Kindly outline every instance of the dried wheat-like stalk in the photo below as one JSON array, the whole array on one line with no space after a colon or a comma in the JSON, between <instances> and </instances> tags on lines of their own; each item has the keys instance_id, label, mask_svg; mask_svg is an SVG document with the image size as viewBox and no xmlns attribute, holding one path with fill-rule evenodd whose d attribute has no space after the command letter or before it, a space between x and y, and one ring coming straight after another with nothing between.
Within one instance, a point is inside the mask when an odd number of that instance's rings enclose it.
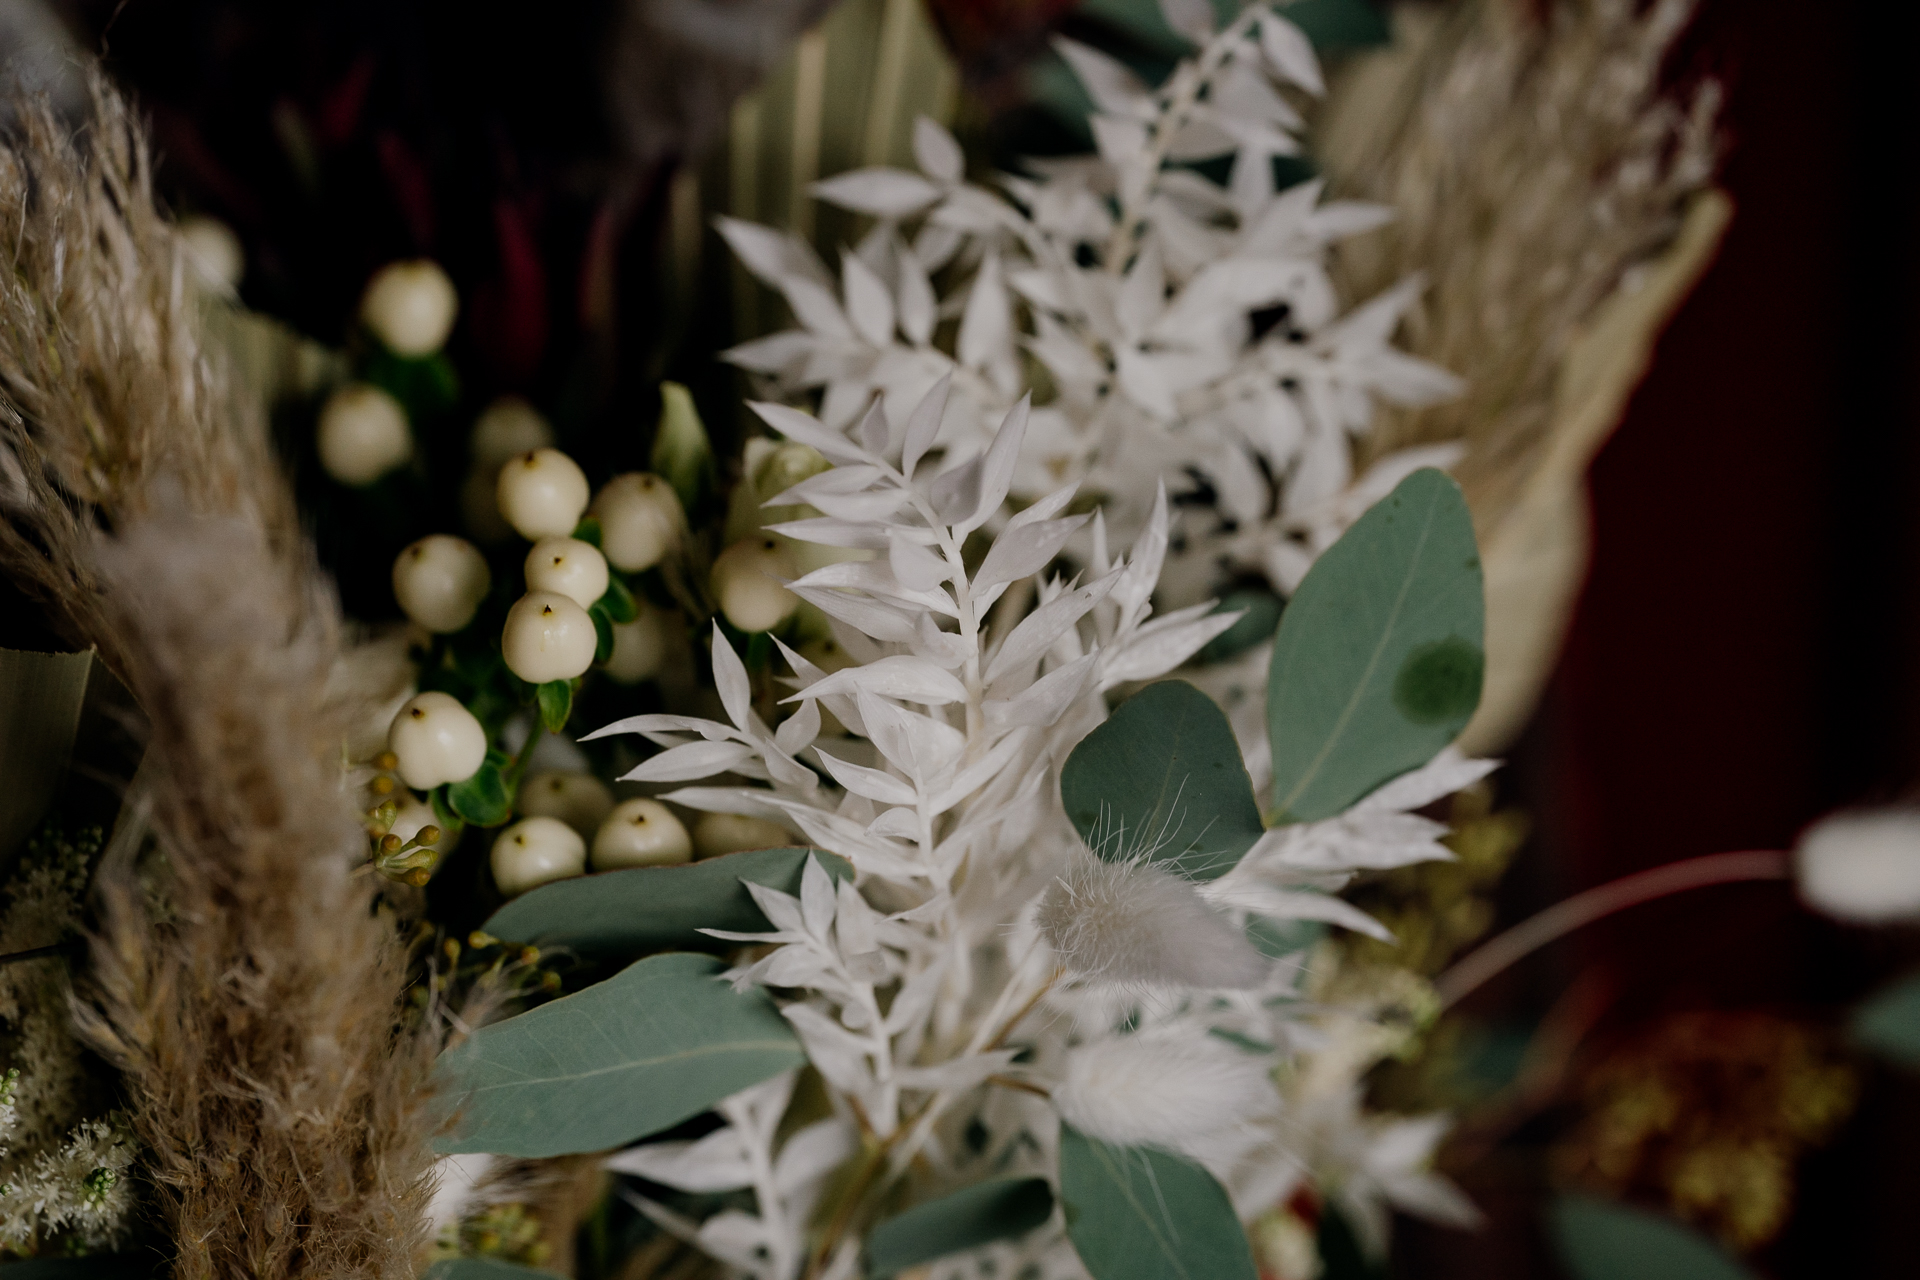
<instances>
[{"instance_id":1,"label":"dried wheat-like stalk","mask_svg":"<svg viewBox=\"0 0 1920 1280\"><path fill-rule=\"evenodd\" d=\"M0 253L14 264L0 291L0 567L39 597L74 642L97 645L137 698L152 728L145 765L131 798L151 834L163 913L154 913L128 859L110 859L100 876L101 924L78 1016L83 1034L125 1072L146 1174L159 1193L181 1278L411 1277L419 1251L428 1161L428 1038L402 1030L406 955L370 879L353 873L366 848L337 761L349 708L327 693L342 650L337 604L309 552L263 434L200 348L198 306L171 231L154 204L143 134L124 102L96 80L88 120L70 137L45 110L24 110L20 130L0 145Z\"/></svg>"},{"instance_id":2,"label":"dried wheat-like stalk","mask_svg":"<svg viewBox=\"0 0 1920 1280\"><path fill-rule=\"evenodd\" d=\"M1345 297L1368 297L1416 270L1431 281L1421 313L1409 321L1409 350L1464 376L1469 390L1456 400L1420 410L1384 410L1365 447L1376 457L1416 444L1462 440L1469 448L1456 473L1472 499L1482 531L1498 526L1548 449L1562 359L1601 305L1677 235L1688 200L1710 183L1716 161L1717 84L1704 83L1679 102L1661 92L1662 63L1694 12L1695 0L1548 0L1467 0L1440 13L1402 5L1398 50L1355 66L1328 103L1315 149L1337 192L1390 204L1397 218L1386 231L1340 248Z\"/></svg>"}]
</instances>

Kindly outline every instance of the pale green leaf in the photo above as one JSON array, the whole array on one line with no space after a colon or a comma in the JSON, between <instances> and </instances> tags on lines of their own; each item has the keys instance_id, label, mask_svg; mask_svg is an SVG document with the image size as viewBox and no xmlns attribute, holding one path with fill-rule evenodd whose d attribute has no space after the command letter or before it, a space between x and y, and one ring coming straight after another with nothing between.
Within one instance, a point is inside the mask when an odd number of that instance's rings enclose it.
<instances>
[{"instance_id":1,"label":"pale green leaf","mask_svg":"<svg viewBox=\"0 0 1920 1280\"><path fill-rule=\"evenodd\" d=\"M1385 782L1426 763L1460 733L1478 704L1484 670L1482 573L1470 516L1457 484L1436 469L1417 470L1357 521L1313 566L1282 614L1270 670L1268 708L1277 819L1309 822L1334 816Z\"/></svg>"},{"instance_id":2,"label":"pale green leaf","mask_svg":"<svg viewBox=\"0 0 1920 1280\"><path fill-rule=\"evenodd\" d=\"M1060 1136L1059 1177L1068 1235L1094 1280L1254 1280L1257 1274L1249 1243L1224 1189L1200 1165L1154 1149L1115 1147L1089 1137L1063 1123Z\"/></svg>"},{"instance_id":3,"label":"pale green leaf","mask_svg":"<svg viewBox=\"0 0 1920 1280\"><path fill-rule=\"evenodd\" d=\"M1897 982L1874 994L1855 1010L1850 1019L1849 1031L1855 1041L1878 1054L1906 1066L1920 1068L1920 975L1914 975Z\"/></svg>"},{"instance_id":4,"label":"pale green leaf","mask_svg":"<svg viewBox=\"0 0 1920 1280\"><path fill-rule=\"evenodd\" d=\"M1040 1178L1008 1178L979 1183L917 1206L878 1224L865 1241L869 1275L880 1279L910 1267L993 1241L1021 1235L1044 1224L1052 1213L1053 1195L1046 1181Z\"/></svg>"},{"instance_id":5,"label":"pale green leaf","mask_svg":"<svg viewBox=\"0 0 1920 1280\"><path fill-rule=\"evenodd\" d=\"M566 947L590 955L628 955L671 947L711 945L702 927L741 932L765 931L771 927L742 882L751 882L798 896L804 865L811 855L837 880L851 877L851 865L838 856L804 848L775 848L735 853L675 866L633 868L551 882L511 900L488 920L482 930L510 942Z\"/></svg>"},{"instance_id":6,"label":"pale green leaf","mask_svg":"<svg viewBox=\"0 0 1920 1280\"><path fill-rule=\"evenodd\" d=\"M1165 680L1137 693L1074 748L1062 772L1061 787L1065 809L1084 840L1104 859L1121 860L1147 853L1153 860L1194 879L1211 880L1231 869L1264 832L1249 778L1225 714L1211 699L1186 682Z\"/></svg>"},{"instance_id":7,"label":"pale green leaf","mask_svg":"<svg viewBox=\"0 0 1920 1280\"><path fill-rule=\"evenodd\" d=\"M605 982L483 1029L442 1056L436 1072L441 1093L460 1111L454 1131L438 1145L442 1152L487 1152L524 1157L543 1157L613 1149L697 1115L723 1098L802 1063L798 1041L763 990L737 993L719 978L721 962L707 956L672 952L639 961Z\"/></svg>"},{"instance_id":8,"label":"pale green leaf","mask_svg":"<svg viewBox=\"0 0 1920 1280\"><path fill-rule=\"evenodd\" d=\"M676 493L684 509L692 512L706 489L713 463L709 437L688 389L677 382L662 382L661 387L662 411L655 434L650 460L651 470L666 480Z\"/></svg>"},{"instance_id":9,"label":"pale green leaf","mask_svg":"<svg viewBox=\"0 0 1920 1280\"><path fill-rule=\"evenodd\" d=\"M1575 1280L1755 1280L1755 1274L1707 1238L1670 1219L1638 1209L1578 1195L1559 1196L1549 1210L1551 1234L1557 1252Z\"/></svg>"}]
</instances>

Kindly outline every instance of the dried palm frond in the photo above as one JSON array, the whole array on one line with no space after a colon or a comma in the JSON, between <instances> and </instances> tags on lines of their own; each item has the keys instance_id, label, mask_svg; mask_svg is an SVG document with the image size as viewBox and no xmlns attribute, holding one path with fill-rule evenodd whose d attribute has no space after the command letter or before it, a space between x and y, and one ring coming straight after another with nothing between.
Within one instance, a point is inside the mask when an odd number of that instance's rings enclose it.
<instances>
[{"instance_id":1,"label":"dried palm frond","mask_svg":"<svg viewBox=\"0 0 1920 1280\"><path fill-rule=\"evenodd\" d=\"M337 603L313 560L262 429L201 346L199 306L172 231L153 201L144 135L125 103L96 78L90 115L72 136L43 108L23 110L20 130L0 144L0 250L15 266L0 285L0 564L73 641L96 646L136 697L151 729L147 753L116 843L99 875L100 927L76 1012L83 1035L124 1072L147 1178L165 1215L180 1277L400 1277L414 1274L427 1191L429 1038L403 1029L406 952L370 878L354 874L367 849L339 769L340 744L354 709L327 692L343 653Z\"/></svg>"},{"instance_id":2,"label":"dried palm frond","mask_svg":"<svg viewBox=\"0 0 1920 1280\"><path fill-rule=\"evenodd\" d=\"M1390 204L1397 215L1387 229L1342 245L1337 266L1345 296L1366 297L1417 270L1431 281L1421 308L1407 319L1406 348L1462 376L1468 389L1456 399L1420 408L1384 408L1363 444L1369 461L1412 446L1459 440L1467 449L1454 471L1470 499L1488 564L1488 692L1466 743L1475 752L1497 751L1520 729L1553 659L1586 558L1583 470L1618 420L1650 357L1654 339L1710 260L1731 207L1710 185L1718 159L1719 85L1706 80L1676 99L1662 87L1663 65L1694 12L1696 0L1548 0L1462 0L1445 6L1401 5L1393 50L1356 59L1335 84L1319 120L1315 150L1336 193Z\"/></svg>"}]
</instances>

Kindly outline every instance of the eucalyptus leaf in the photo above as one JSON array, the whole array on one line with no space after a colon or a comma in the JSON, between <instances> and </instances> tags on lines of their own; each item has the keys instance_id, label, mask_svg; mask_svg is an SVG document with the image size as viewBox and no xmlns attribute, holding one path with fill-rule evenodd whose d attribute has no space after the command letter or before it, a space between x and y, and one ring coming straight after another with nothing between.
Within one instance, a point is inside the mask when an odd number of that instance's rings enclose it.
<instances>
[{"instance_id":1,"label":"eucalyptus leaf","mask_svg":"<svg viewBox=\"0 0 1920 1280\"><path fill-rule=\"evenodd\" d=\"M557 1273L489 1258L457 1258L437 1262L427 1270L423 1280L551 1280Z\"/></svg>"},{"instance_id":2,"label":"eucalyptus leaf","mask_svg":"<svg viewBox=\"0 0 1920 1280\"><path fill-rule=\"evenodd\" d=\"M1117 1147L1098 1141L1063 1123L1059 1143L1059 1181L1068 1235L1093 1280L1256 1280L1257 1274L1248 1240L1224 1188L1201 1166L1175 1155L1145 1147Z\"/></svg>"},{"instance_id":3,"label":"eucalyptus leaf","mask_svg":"<svg viewBox=\"0 0 1920 1280\"><path fill-rule=\"evenodd\" d=\"M479 770L466 780L449 785L445 791L446 807L465 823L480 827L493 827L503 824L510 815L512 797L505 780L505 773L511 763L506 754L491 748Z\"/></svg>"},{"instance_id":4,"label":"eucalyptus leaf","mask_svg":"<svg viewBox=\"0 0 1920 1280\"><path fill-rule=\"evenodd\" d=\"M1631 1207L1578 1195L1563 1195L1555 1199L1548 1214L1551 1237L1556 1251L1575 1280L1754 1280L1757 1276L1712 1241L1671 1219Z\"/></svg>"},{"instance_id":5,"label":"eucalyptus leaf","mask_svg":"<svg viewBox=\"0 0 1920 1280\"><path fill-rule=\"evenodd\" d=\"M1074 747L1062 772L1061 787L1065 809L1085 842L1101 857L1114 862L1142 855L1197 880L1215 879L1235 865L1264 831L1250 781L1225 713L1208 697L1184 681L1163 681L1138 692Z\"/></svg>"},{"instance_id":6,"label":"eucalyptus leaf","mask_svg":"<svg viewBox=\"0 0 1920 1280\"><path fill-rule=\"evenodd\" d=\"M548 732L557 733L564 728L571 714L573 698L573 688L571 680L552 680L538 686L537 699L542 725ZM609 653L611 648L609 632Z\"/></svg>"},{"instance_id":7,"label":"eucalyptus leaf","mask_svg":"<svg viewBox=\"0 0 1920 1280\"><path fill-rule=\"evenodd\" d=\"M1426 763L1457 736L1477 707L1484 673L1482 572L1468 509L1456 483L1432 468L1416 471L1366 513L1316 562L1292 597L1280 621L1270 669L1268 707L1277 820L1315 821L1336 815L1388 780Z\"/></svg>"},{"instance_id":8,"label":"eucalyptus leaf","mask_svg":"<svg viewBox=\"0 0 1920 1280\"><path fill-rule=\"evenodd\" d=\"M1052 1214L1053 1195L1045 1178L1007 1178L983 1182L921 1204L878 1224L865 1241L869 1275L880 1280L913 1266L997 1240L1019 1236L1044 1224Z\"/></svg>"},{"instance_id":9,"label":"eucalyptus leaf","mask_svg":"<svg viewBox=\"0 0 1920 1280\"><path fill-rule=\"evenodd\" d=\"M603 956L629 955L668 947L709 945L712 940L697 931L710 928L739 932L763 931L771 927L742 882L751 882L798 896L806 858L814 856L836 881L852 877L852 866L839 856L802 848L771 848L735 853L674 866L632 868L561 880L538 887L508 902L485 923L483 931L505 940L548 947L563 946L584 954Z\"/></svg>"},{"instance_id":10,"label":"eucalyptus leaf","mask_svg":"<svg viewBox=\"0 0 1920 1280\"><path fill-rule=\"evenodd\" d=\"M1854 1011L1849 1021L1849 1034L1857 1043L1893 1061L1908 1067L1920 1068L1920 975L1912 975L1876 992Z\"/></svg>"},{"instance_id":11,"label":"eucalyptus leaf","mask_svg":"<svg viewBox=\"0 0 1920 1280\"><path fill-rule=\"evenodd\" d=\"M460 1111L452 1133L438 1144L443 1153L484 1152L531 1158L583 1153L618 1147L686 1120L723 1098L804 1062L797 1038L762 989L738 992L720 978L722 962L705 955L670 953L638 961L604 982L482 1029L441 1056L436 1071L438 1089Z\"/></svg>"},{"instance_id":12,"label":"eucalyptus leaf","mask_svg":"<svg viewBox=\"0 0 1920 1280\"><path fill-rule=\"evenodd\" d=\"M685 510L692 511L707 489L713 464L709 437L688 389L677 382L662 382L661 387L662 411L655 434L650 461L652 471L666 480L674 490Z\"/></svg>"},{"instance_id":13,"label":"eucalyptus leaf","mask_svg":"<svg viewBox=\"0 0 1920 1280\"><path fill-rule=\"evenodd\" d=\"M1228 630L1213 638L1194 656L1197 663L1208 664L1226 661L1272 638L1279 624L1284 605L1280 598L1269 591L1248 589L1229 592L1221 598L1214 613L1240 612L1240 616Z\"/></svg>"}]
</instances>

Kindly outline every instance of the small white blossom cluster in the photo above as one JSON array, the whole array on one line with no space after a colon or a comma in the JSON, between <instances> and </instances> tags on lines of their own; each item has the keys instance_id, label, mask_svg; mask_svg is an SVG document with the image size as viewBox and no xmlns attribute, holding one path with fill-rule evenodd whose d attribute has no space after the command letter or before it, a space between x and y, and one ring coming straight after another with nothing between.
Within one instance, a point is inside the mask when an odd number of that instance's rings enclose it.
<instances>
[{"instance_id":1,"label":"small white blossom cluster","mask_svg":"<svg viewBox=\"0 0 1920 1280\"><path fill-rule=\"evenodd\" d=\"M628 717L592 735L638 733L664 748L626 776L637 783L690 783L660 797L695 810L770 819L852 866L849 880L810 860L797 896L747 883L771 930L709 933L754 947L728 976L737 987L770 987L829 1091L832 1115L775 1142L792 1079L761 1084L721 1105L726 1126L695 1142L642 1146L614 1157L609 1167L690 1191L752 1189L757 1207L695 1222L642 1198L651 1217L756 1280L792 1280L813 1246L828 1277L856 1274L859 1242L850 1234L809 1235L823 1174L866 1146L872 1182L952 1188L988 1174L1053 1176L1060 1120L1107 1142L1156 1145L1203 1162L1249 1218L1284 1198L1311 1165L1274 1073L1314 1033L1298 987L1303 955L1269 958L1247 940L1250 921L1322 920L1381 934L1378 924L1332 894L1352 870L1444 857L1438 826L1407 813L1486 771L1449 752L1332 821L1271 832L1225 875L1201 884L1151 862L1151 846L1104 859L1083 843L1060 805L1059 771L1069 751L1105 717L1107 692L1172 671L1233 621L1204 604L1156 617L1152 599L1168 549L1168 506L1162 491L1126 555L1110 556L1102 516L1064 515L1077 489L1071 481L1011 517L982 553L968 540L1002 509L1033 420L1023 399L979 452L941 458L950 387L944 377L898 428L879 400L847 435L789 407L755 405L767 423L835 464L771 499L820 513L770 527L790 538L862 552L869 558L829 564L788 585L827 616L852 664L830 674L782 644L791 692L756 680L716 626L711 667L727 722L664 713ZM1353 1196L1423 1210L1444 1196L1423 1166L1441 1129L1431 1124L1415 1152L1403 1134L1350 1181ZM1037 1264L1046 1275L1083 1275L1056 1219L1024 1242L975 1251L971 1267ZM1083 526L1093 550L1084 576L1040 577ZM1022 581L1036 604L1025 616L993 607ZM1350 1155L1356 1144L1323 1137L1318 1146Z\"/></svg>"},{"instance_id":2,"label":"small white blossom cluster","mask_svg":"<svg viewBox=\"0 0 1920 1280\"><path fill-rule=\"evenodd\" d=\"M1261 3L1215 34L1207 4L1168 17L1200 47L1156 89L1104 54L1064 39L1056 45L1091 94L1097 155L1031 162L1032 177L1000 176L1000 192L965 182L961 148L939 125L921 118L914 139L919 172L865 168L816 184L819 198L875 219L875 226L843 260L838 283L799 236L729 219L720 228L746 268L785 297L800 327L743 344L728 355L786 401L818 393L820 420L835 430L850 426L877 394L897 421L941 377L953 379L954 457L982 448L1032 372L1050 382L1010 488L1028 499L1075 479L1104 495L1116 531L1132 532L1145 518L1157 477L1190 474L1214 496L1215 524L1186 531L1195 597L1229 572L1261 571L1285 594L1352 519L1414 468L1452 461L1450 449L1388 459L1354 494L1350 437L1367 430L1375 401L1422 406L1457 394L1456 378L1391 346L1390 337L1421 288L1415 278L1343 315L1325 264L1330 245L1390 220L1385 207L1323 199L1318 180L1276 191L1273 159L1296 153L1301 118L1285 92L1321 93L1320 69L1302 32ZM1232 157L1225 186L1200 174L1195 164ZM957 282L943 298L934 280Z\"/></svg>"}]
</instances>

